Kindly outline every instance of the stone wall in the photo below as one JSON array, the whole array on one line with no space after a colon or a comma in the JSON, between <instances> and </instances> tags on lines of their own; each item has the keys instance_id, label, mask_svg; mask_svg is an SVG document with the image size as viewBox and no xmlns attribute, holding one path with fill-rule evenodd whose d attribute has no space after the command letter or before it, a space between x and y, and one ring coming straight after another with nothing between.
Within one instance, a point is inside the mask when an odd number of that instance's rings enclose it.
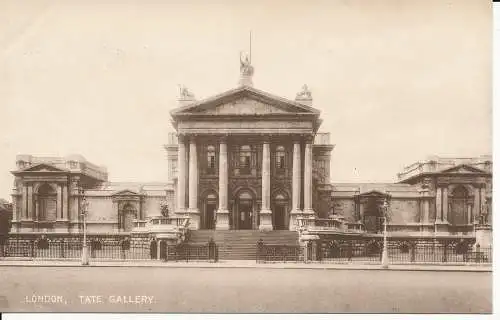
<instances>
[{"instance_id":1,"label":"stone wall","mask_svg":"<svg viewBox=\"0 0 500 320\"><path fill-rule=\"evenodd\" d=\"M403 224L419 222L419 218L420 214L419 209L419 203L418 199L391 199L390 204L390 223Z\"/></svg>"},{"instance_id":2,"label":"stone wall","mask_svg":"<svg viewBox=\"0 0 500 320\"><path fill-rule=\"evenodd\" d=\"M353 198L349 199L343 198L336 198L333 200L334 210L335 214L343 216L348 222L356 222L355 202Z\"/></svg>"},{"instance_id":3,"label":"stone wall","mask_svg":"<svg viewBox=\"0 0 500 320\"><path fill-rule=\"evenodd\" d=\"M113 203L111 197L93 196L87 196L88 206L88 212L87 221L100 221L117 222L118 219L117 214L114 210Z\"/></svg>"}]
</instances>

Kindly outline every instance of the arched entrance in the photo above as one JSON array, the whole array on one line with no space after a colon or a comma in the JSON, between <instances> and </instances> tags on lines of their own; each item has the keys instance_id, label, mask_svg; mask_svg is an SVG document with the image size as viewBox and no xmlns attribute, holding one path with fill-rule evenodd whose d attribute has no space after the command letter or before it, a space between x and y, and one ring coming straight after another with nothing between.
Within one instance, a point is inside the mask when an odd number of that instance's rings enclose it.
<instances>
[{"instance_id":1,"label":"arched entrance","mask_svg":"<svg viewBox=\"0 0 500 320\"><path fill-rule=\"evenodd\" d=\"M123 207L122 211L123 223L123 227L124 231L130 231L133 229L134 225L134 219L136 219L136 216L137 212L135 208L132 204L128 203Z\"/></svg>"},{"instance_id":2,"label":"arched entrance","mask_svg":"<svg viewBox=\"0 0 500 320\"><path fill-rule=\"evenodd\" d=\"M217 195L213 192L209 192L204 199L203 208L203 212L204 210L202 217L203 220L201 224L203 229L215 229L216 220L217 200Z\"/></svg>"},{"instance_id":3,"label":"arched entrance","mask_svg":"<svg viewBox=\"0 0 500 320\"><path fill-rule=\"evenodd\" d=\"M468 223L468 212L469 206L472 206L472 197L471 200L468 190L464 186L460 185L455 188L452 193L449 201L451 210L449 210L447 220L453 225L464 225Z\"/></svg>"},{"instance_id":4,"label":"arched entrance","mask_svg":"<svg viewBox=\"0 0 500 320\"><path fill-rule=\"evenodd\" d=\"M287 223L288 200L285 194L280 192L275 195L273 201L273 206L272 210L273 214L272 219L273 217L273 226L275 230L288 230Z\"/></svg>"},{"instance_id":5,"label":"arched entrance","mask_svg":"<svg viewBox=\"0 0 500 320\"><path fill-rule=\"evenodd\" d=\"M48 184L43 184L38 190L38 221L53 221L57 220L57 194L56 190Z\"/></svg>"},{"instance_id":6,"label":"arched entrance","mask_svg":"<svg viewBox=\"0 0 500 320\"><path fill-rule=\"evenodd\" d=\"M236 210L235 229L248 230L253 229L254 204L254 199L251 193L245 190L240 192L237 196L236 201Z\"/></svg>"}]
</instances>

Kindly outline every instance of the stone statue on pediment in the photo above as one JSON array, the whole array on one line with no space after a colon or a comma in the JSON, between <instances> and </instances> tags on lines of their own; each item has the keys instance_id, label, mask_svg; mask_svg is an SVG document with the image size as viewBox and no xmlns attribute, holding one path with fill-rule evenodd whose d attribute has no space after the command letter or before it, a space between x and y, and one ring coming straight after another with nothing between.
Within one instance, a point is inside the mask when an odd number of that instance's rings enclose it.
<instances>
[{"instance_id":1,"label":"stone statue on pediment","mask_svg":"<svg viewBox=\"0 0 500 320\"><path fill-rule=\"evenodd\" d=\"M184 86L179 86L180 88L180 99L183 100L194 100L195 98L194 94L188 90L188 88Z\"/></svg>"},{"instance_id":2,"label":"stone statue on pediment","mask_svg":"<svg viewBox=\"0 0 500 320\"><path fill-rule=\"evenodd\" d=\"M249 55L240 53L240 72L242 76L245 76L250 77L253 75L254 71L254 69L252 65L251 66L251 61Z\"/></svg>"},{"instance_id":3,"label":"stone statue on pediment","mask_svg":"<svg viewBox=\"0 0 500 320\"><path fill-rule=\"evenodd\" d=\"M297 93L296 98L297 99L312 99L312 94L311 92L306 84L304 84L301 91Z\"/></svg>"}]
</instances>

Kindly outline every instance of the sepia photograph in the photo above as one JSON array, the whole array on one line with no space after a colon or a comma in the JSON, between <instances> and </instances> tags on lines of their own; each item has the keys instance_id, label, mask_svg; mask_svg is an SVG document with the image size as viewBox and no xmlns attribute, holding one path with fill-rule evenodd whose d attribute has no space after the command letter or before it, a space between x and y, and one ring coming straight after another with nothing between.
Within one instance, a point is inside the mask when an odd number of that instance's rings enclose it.
<instances>
[{"instance_id":1,"label":"sepia photograph","mask_svg":"<svg viewBox=\"0 0 500 320\"><path fill-rule=\"evenodd\" d=\"M493 314L493 91L494 5L487 0L285 0L267 1L135 0L0 0L0 295L0 313L66 313L377 314Z\"/></svg>"}]
</instances>

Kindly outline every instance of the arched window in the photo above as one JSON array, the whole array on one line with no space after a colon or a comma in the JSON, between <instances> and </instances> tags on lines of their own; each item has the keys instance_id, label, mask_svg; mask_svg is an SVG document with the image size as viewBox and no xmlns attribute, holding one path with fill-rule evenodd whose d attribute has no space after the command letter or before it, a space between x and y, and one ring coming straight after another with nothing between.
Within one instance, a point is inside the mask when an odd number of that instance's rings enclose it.
<instances>
[{"instance_id":1,"label":"arched window","mask_svg":"<svg viewBox=\"0 0 500 320\"><path fill-rule=\"evenodd\" d=\"M215 146L211 145L210 144L207 148L207 164L206 168L207 170L207 174L215 174L216 172L216 153Z\"/></svg>"},{"instance_id":2,"label":"arched window","mask_svg":"<svg viewBox=\"0 0 500 320\"><path fill-rule=\"evenodd\" d=\"M134 221L137 217L137 211L133 205L129 203L128 203L126 204L125 204L122 210L123 227L124 231L130 231L133 229L134 225Z\"/></svg>"},{"instance_id":3,"label":"arched window","mask_svg":"<svg viewBox=\"0 0 500 320\"><path fill-rule=\"evenodd\" d=\"M276 147L275 158L275 168L279 171L277 172L284 170L286 166L285 155L286 155L284 146L283 148L281 145Z\"/></svg>"},{"instance_id":4,"label":"arched window","mask_svg":"<svg viewBox=\"0 0 500 320\"><path fill-rule=\"evenodd\" d=\"M251 159L252 151L250 146L248 145L244 145L240 147L239 158L239 165L240 173L243 174L249 174L251 171Z\"/></svg>"},{"instance_id":5,"label":"arched window","mask_svg":"<svg viewBox=\"0 0 500 320\"><path fill-rule=\"evenodd\" d=\"M460 185L456 187L453 191L451 195L451 199L449 201L449 206L450 210L449 210L447 219L452 225L461 224L468 224L468 213L471 209L472 204L469 203L469 192L465 187Z\"/></svg>"},{"instance_id":6,"label":"arched window","mask_svg":"<svg viewBox=\"0 0 500 320\"><path fill-rule=\"evenodd\" d=\"M57 194L53 187L48 184L43 184L38 190L38 197L35 214L37 215L37 221L53 221L57 220Z\"/></svg>"}]
</instances>

